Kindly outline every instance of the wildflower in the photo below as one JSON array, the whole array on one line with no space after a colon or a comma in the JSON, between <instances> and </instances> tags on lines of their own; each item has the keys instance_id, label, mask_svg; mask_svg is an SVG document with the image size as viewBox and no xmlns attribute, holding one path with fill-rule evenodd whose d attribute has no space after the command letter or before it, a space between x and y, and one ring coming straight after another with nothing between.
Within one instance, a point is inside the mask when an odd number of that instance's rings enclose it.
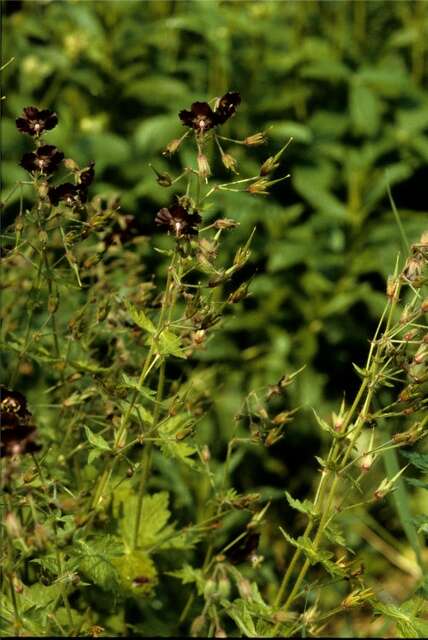
<instances>
[{"instance_id":1,"label":"wildflower","mask_svg":"<svg viewBox=\"0 0 428 640\"><path fill-rule=\"evenodd\" d=\"M155 223L160 226L165 226L177 236L175 237L181 237L187 235L195 235L198 233L197 226L202 220L199 214L195 210L191 215L187 209L177 203L169 208L162 208L157 214L155 218Z\"/></svg>"},{"instance_id":2,"label":"wildflower","mask_svg":"<svg viewBox=\"0 0 428 640\"><path fill-rule=\"evenodd\" d=\"M88 166L88 168L80 172L79 177L79 184L65 183L55 187L50 187L48 190L48 196L51 203L55 206L57 206L61 200L68 206L81 205L87 201L88 187L92 182L95 174L94 167L95 163L91 162Z\"/></svg>"},{"instance_id":3,"label":"wildflower","mask_svg":"<svg viewBox=\"0 0 428 640\"><path fill-rule=\"evenodd\" d=\"M96 162L92 161L88 164L88 167L80 172L79 178L80 184L81 185L86 189L88 188L91 183L92 183L95 176L95 172L94 168Z\"/></svg>"},{"instance_id":4,"label":"wildflower","mask_svg":"<svg viewBox=\"0 0 428 640\"><path fill-rule=\"evenodd\" d=\"M19 131L33 136L39 136L46 130L51 130L57 125L58 121L57 115L56 113L46 109L40 111L37 107L31 106L23 109L23 116L16 119L16 126Z\"/></svg>"},{"instance_id":5,"label":"wildflower","mask_svg":"<svg viewBox=\"0 0 428 640\"><path fill-rule=\"evenodd\" d=\"M192 128L197 132L202 134L220 124L224 124L228 119L234 115L236 108L241 103L241 98L238 92L227 92L218 102L214 112L207 102L193 102L189 110L183 110L179 112L179 117L184 125Z\"/></svg>"},{"instance_id":6,"label":"wildflower","mask_svg":"<svg viewBox=\"0 0 428 640\"><path fill-rule=\"evenodd\" d=\"M252 532L248 531L244 537L235 545L231 549L226 551L225 554L228 560L233 564L239 564L256 555L257 548L259 543L260 535L258 532Z\"/></svg>"},{"instance_id":7,"label":"wildflower","mask_svg":"<svg viewBox=\"0 0 428 640\"><path fill-rule=\"evenodd\" d=\"M25 397L19 392L10 390L1 385L0 390L1 397L0 404L1 431L0 446L1 455L11 456L39 451L40 447L34 441L36 427L31 424L32 416L27 407L27 403Z\"/></svg>"},{"instance_id":8,"label":"wildflower","mask_svg":"<svg viewBox=\"0 0 428 640\"><path fill-rule=\"evenodd\" d=\"M194 129L199 133L203 133L214 127L216 123L215 115L211 108L207 102L197 102L192 103L190 110L183 110L179 112L179 117L185 126L188 126Z\"/></svg>"},{"instance_id":9,"label":"wildflower","mask_svg":"<svg viewBox=\"0 0 428 640\"><path fill-rule=\"evenodd\" d=\"M64 201L67 206L71 206L82 203L81 197L83 195L84 197L84 190L80 189L80 185L75 185L71 183L65 183L55 187L50 187L48 191L48 196L50 201L54 206L58 205L60 201Z\"/></svg>"},{"instance_id":10,"label":"wildflower","mask_svg":"<svg viewBox=\"0 0 428 640\"><path fill-rule=\"evenodd\" d=\"M24 154L20 164L25 169L30 172L34 172L39 171L48 174L52 174L57 168L60 163L64 158L64 154L52 145L43 145L34 152L26 153Z\"/></svg>"},{"instance_id":11,"label":"wildflower","mask_svg":"<svg viewBox=\"0 0 428 640\"><path fill-rule=\"evenodd\" d=\"M241 101L241 95L237 92L228 92L218 101L215 112L216 118L218 124L222 124L228 120L229 118L233 116L235 112Z\"/></svg>"}]
</instances>

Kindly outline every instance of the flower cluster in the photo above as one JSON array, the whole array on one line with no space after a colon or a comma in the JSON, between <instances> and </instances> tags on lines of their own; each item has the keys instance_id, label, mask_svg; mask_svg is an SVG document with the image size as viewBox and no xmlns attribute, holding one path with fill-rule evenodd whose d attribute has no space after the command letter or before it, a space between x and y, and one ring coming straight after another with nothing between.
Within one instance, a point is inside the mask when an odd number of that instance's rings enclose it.
<instances>
[{"instance_id":1,"label":"flower cluster","mask_svg":"<svg viewBox=\"0 0 428 640\"><path fill-rule=\"evenodd\" d=\"M40 138L45 131L53 129L58 124L58 118L56 113L46 109L40 110L36 107L32 106L23 109L23 116L16 118L16 125L19 131L35 138L37 146L35 151L24 154L20 164L25 169L36 177L41 176L48 179L56 172L64 158L64 154L53 145L40 144ZM71 164L77 180L75 184L68 182L55 186L48 186L47 195L52 205L57 206L61 201L71 207L83 205L87 200L88 189L94 178L94 162L90 163L87 168L81 171L73 161L65 160L64 165Z\"/></svg>"},{"instance_id":2,"label":"flower cluster","mask_svg":"<svg viewBox=\"0 0 428 640\"><path fill-rule=\"evenodd\" d=\"M19 392L10 390L0 385L0 421L1 427L0 450L1 455L11 457L19 454L32 453L39 451L41 447L34 442L36 432L36 428L32 423L32 414L28 411L26 398Z\"/></svg>"},{"instance_id":3,"label":"flower cluster","mask_svg":"<svg viewBox=\"0 0 428 640\"><path fill-rule=\"evenodd\" d=\"M237 106L241 103L241 98L239 92L227 92L218 102L213 111L207 102L193 102L189 110L183 110L179 112L179 117L184 125L192 128L198 133L202 134L218 125L224 124L235 113Z\"/></svg>"}]
</instances>

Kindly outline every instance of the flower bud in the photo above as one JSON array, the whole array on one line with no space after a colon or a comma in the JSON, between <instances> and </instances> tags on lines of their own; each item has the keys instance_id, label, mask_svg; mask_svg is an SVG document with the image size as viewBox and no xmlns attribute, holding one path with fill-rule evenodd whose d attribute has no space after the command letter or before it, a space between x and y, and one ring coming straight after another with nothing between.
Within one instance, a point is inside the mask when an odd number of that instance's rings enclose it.
<instances>
[{"instance_id":1,"label":"flower bud","mask_svg":"<svg viewBox=\"0 0 428 640\"><path fill-rule=\"evenodd\" d=\"M9 511L4 518L4 524L7 532L10 538L20 538L22 535L22 529L19 520L15 514Z\"/></svg>"},{"instance_id":2,"label":"flower bud","mask_svg":"<svg viewBox=\"0 0 428 640\"><path fill-rule=\"evenodd\" d=\"M223 153L221 157L223 165L225 166L225 168L237 174L237 162L235 158L231 155L227 153Z\"/></svg>"},{"instance_id":3,"label":"flower bud","mask_svg":"<svg viewBox=\"0 0 428 640\"><path fill-rule=\"evenodd\" d=\"M217 219L213 224L214 228L223 230L237 227L239 224L238 222L232 219L225 218L223 219Z\"/></svg>"},{"instance_id":4,"label":"flower bud","mask_svg":"<svg viewBox=\"0 0 428 640\"><path fill-rule=\"evenodd\" d=\"M65 158L63 162L64 166L69 170L73 172L75 172L79 171L79 167L76 162L73 159L69 158Z\"/></svg>"},{"instance_id":5,"label":"flower bud","mask_svg":"<svg viewBox=\"0 0 428 640\"><path fill-rule=\"evenodd\" d=\"M207 444L202 447L201 454L201 455L203 462L208 463L211 457L210 450Z\"/></svg>"},{"instance_id":6,"label":"flower bud","mask_svg":"<svg viewBox=\"0 0 428 640\"><path fill-rule=\"evenodd\" d=\"M57 311L59 304L59 297L53 294L49 296L48 301L48 313L52 315Z\"/></svg>"},{"instance_id":7,"label":"flower bud","mask_svg":"<svg viewBox=\"0 0 428 640\"><path fill-rule=\"evenodd\" d=\"M183 139L184 138L179 138L181 139L175 139L168 143L168 144L162 154L163 155L169 157L173 155L179 148Z\"/></svg>"},{"instance_id":8,"label":"flower bud","mask_svg":"<svg viewBox=\"0 0 428 640\"><path fill-rule=\"evenodd\" d=\"M219 580L218 585L218 590L219 596L225 599L228 599L230 595L231 589L230 581L229 580L226 576L222 576Z\"/></svg>"},{"instance_id":9,"label":"flower bud","mask_svg":"<svg viewBox=\"0 0 428 640\"><path fill-rule=\"evenodd\" d=\"M196 636L201 632L205 625L206 620L204 615L198 615L193 621L191 627L191 633L192 637Z\"/></svg>"},{"instance_id":10,"label":"flower bud","mask_svg":"<svg viewBox=\"0 0 428 640\"><path fill-rule=\"evenodd\" d=\"M217 590L217 585L216 581L210 578L206 581L204 589L204 596L206 600L212 598L215 594Z\"/></svg>"},{"instance_id":11,"label":"flower bud","mask_svg":"<svg viewBox=\"0 0 428 640\"><path fill-rule=\"evenodd\" d=\"M201 178L206 179L210 174L211 176L211 172L207 157L204 153L200 152L197 156L198 172Z\"/></svg>"},{"instance_id":12,"label":"flower bud","mask_svg":"<svg viewBox=\"0 0 428 640\"><path fill-rule=\"evenodd\" d=\"M247 600L251 599L252 595L252 591L251 584L247 579L243 578L242 579L238 581L237 585L240 595L242 599Z\"/></svg>"},{"instance_id":13,"label":"flower bud","mask_svg":"<svg viewBox=\"0 0 428 640\"><path fill-rule=\"evenodd\" d=\"M257 133L250 136L246 137L243 143L248 146L259 146L265 143L267 139L266 133L262 132L257 132Z\"/></svg>"},{"instance_id":14,"label":"flower bud","mask_svg":"<svg viewBox=\"0 0 428 640\"><path fill-rule=\"evenodd\" d=\"M273 172L279 165L279 163L275 162L275 157L271 156L263 163L260 169L259 175L261 176L265 176Z\"/></svg>"},{"instance_id":15,"label":"flower bud","mask_svg":"<svg viewBox=\"0 0 428 640\"><path fill-rule=\"evenodd\" d=\"M159 185L165 187L170 187L172 184L172 179L170 175L168 173L164 172L159 172L152 164L149 165L156 175L156 180Z\"/></svg>"}]
</instances>

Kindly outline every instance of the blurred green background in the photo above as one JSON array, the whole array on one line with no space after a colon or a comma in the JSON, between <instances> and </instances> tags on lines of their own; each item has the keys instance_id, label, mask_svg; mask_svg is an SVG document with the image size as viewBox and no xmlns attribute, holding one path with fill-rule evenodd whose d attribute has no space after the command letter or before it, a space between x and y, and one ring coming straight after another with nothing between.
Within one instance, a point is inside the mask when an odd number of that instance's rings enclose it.
<instances>
[{"instance_id":1,"label":"blurred green background","mask_svg":"<svg viewBox=\"0 0 428 640\"><path fill-rule=\"evenodd\" d=\"M308 365L293 388L293 405L302 408L286 440L274 450L264 466L275 474L307 476L321 444L311 407L324 417L339 405L344 393L349 399L358 381L351 362L362 363L385 300L385 279L393 269L401 240L387 194L388 183L410 240L415 241L426 224L427 205L426 192L428 149L428 3L411 1L331 2L210 1L36 1L3 3L3 63L15 59L3 72L2 168L4 193L27 174L16 164L30 143L16 131L14 120L25 105L56 109L61 123L47 138L84 165L95 159L97 176L92 193L121 194L122 212L135 215L141 234L152 234L155 211L170 201L171 191L158 186L148 164L174 172L194 159L185 145L170 163L160 153L167 143L184 132L176 114L195 100L206 100L232 89L241 92L243 102L222 133L238 139L269 127L269 144L259 148L229 147L238 160L240 176L256 175L261 162L293 136L294 141L286 151L283 171L292 178L273 188L270 198L222 192L206 215L239 219L240 227L229 234L223 248L226 261L257 226L252 257L244 275L253 275L250 297L236 306L221 331L199 358L215 363L221 391L215 399L217 426L226 441L232 418L247 391L276 382L284 373ZM18 191L8 202L4 218L12 222L19 203ZM251 489L253 468L247 464L237 481ZM149 272L159 269L160 255L152 253L146 257ZM224 169L212 160L216 172L226 177Z\"/></svg>"}]
</instances>

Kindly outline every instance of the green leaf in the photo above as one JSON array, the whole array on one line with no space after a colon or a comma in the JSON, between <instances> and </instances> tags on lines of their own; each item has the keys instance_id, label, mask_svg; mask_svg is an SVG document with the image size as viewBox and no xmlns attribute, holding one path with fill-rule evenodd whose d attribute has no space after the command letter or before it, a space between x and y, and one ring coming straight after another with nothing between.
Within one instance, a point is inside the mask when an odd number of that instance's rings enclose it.
<instances>
[{"instance_id":1,"label":"green leaf","mask_svg":"<svg viewBox=\"0 0 428 640\"><path fill-rule=\"evenodd\" d=\"M286 490L285 492L286 498L291 507L296 510L311 517L315 516L316 514L313 503L306 499L303 502L297 499L294 499Z\"/></svg>"},{"instance_id":2,"label":"green leaf","mask_svg":"<svg viewBox=\"0 0 428 640\"><path fill-rule=\"evenodd\" d=\"M424 472L428 472L428 453L411 452L405 451L400 451L401 455L410 461L411 464L416 467L420 470Z\"/></svg>"},{"instance_id":3,"label":"green leaf","mask_svg":"<svg viewBox=\"0 0 428 640\"><path fill-rule=\"evenodd\" d=\"M117 570L113 562L113 559L123 554L123 546L121 542L117 537L110 535L105 535L85 541L79 540L78 543L79 570L94 584L107 591L114 591L118 589L119 577Z\"/></svg>"},{"instance_id":4,"label":"green leaf","mask_svg":"<svg viewBox=\"0 0 428 640\"><path fill-rule=\"evenodd\" d=\"M158 430L158 435L160 439L160 446L162 453L168 457L179 460L188 466L194 467L196 462L190 458L197 452L196 447L186 442L177 439L177 435L191 431L194 421L182 415L176 416L172 416L160 424Z\"/></svg>"},{"instance_id":5,"label":"green leaf","mask_svg":"<svg viewBox=\"0 0 428 640\"><path fill-rule=\"evenodd\" d=\"M141 328L151 334L156 333L156 329L153 323L145 314L143 310L137 310L129 301L125 301L126 306L129 313L134 323Z\"/></svg>"},{"instance_id":6,"label":"green leaf","mask_svg":"<svg viewBox=\"0 0 428 640\"><path fill-rule=\"evenodd\" d=\"M87 439L91 445L98 449L102 451L110 451L111 449L110 445L106 441L101 435L93 433L86 425L84 427Z\"/></svg>"},{"instance_id":7,"label":"green leaf","mask_svg":"<svg viewBox=\"0 0 428 640\"><path fill-rule=\"evenodd\" d=\"M194 568L186 563L181 569L170 572L167 574L180 580L181 580L182 584L189 584L193 583L197 586L198 594L203 595L205 582L203 575L202 570Z\"/></svg>"},{"instance_id":8,"label":"green leaf","mask_svg":"<svg viewBox=\"0 0 428 640\"><path fill-rule=\"evenodd\" d=\"M355 133L360 134L364 134L371 136L377 133L380 125L382 105L376 94L367 86L363 84L358 80L354 80L351 84L349 97L351 118L355 129Z\"/></svg>"},{"instance_id":9,"label":"green leaf","mask_svg":"<svg viewBox=\"0 0 428 640\"><path fill-rule=\"evenodd\" d=\"M170 512L168 508L169 496L168 492L161 492L150 495L146 495L143 500L142 512L140 524L138 543L138 547L143 550L155 545L170 517ZM126 489L118 489L114 493L113 514L118 521L119 529L123 537L124 542L129 550L133 547L134 534L136 522L136 517L138 505L138 496Z\"/></svg>"},{"instance_id":10,"label":"green leaf","mask_svg":"<svg viewBox=\"0 0 428 640\"><path fill-rule=\"evenodd\" d=\"M158 337L153 339L160 355L164 356L168 356L172 355L179 358L184 359L188 357L183 353L179 337L175 335L175 334L168 330L163 330Z\"/></svg>"}]
</instances>

